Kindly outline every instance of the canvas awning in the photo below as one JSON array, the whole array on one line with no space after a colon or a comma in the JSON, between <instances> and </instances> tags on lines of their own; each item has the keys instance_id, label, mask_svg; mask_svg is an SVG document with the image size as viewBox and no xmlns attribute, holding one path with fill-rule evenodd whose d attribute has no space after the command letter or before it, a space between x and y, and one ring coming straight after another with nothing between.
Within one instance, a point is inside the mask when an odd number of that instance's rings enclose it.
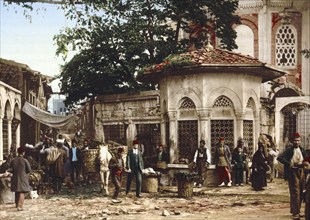
<instances>
[{"instance_id":1,"label":"canvas awning","mask_svg":"<svg viewBox=\"0 0 310 220\"><path fill-rule=\"evenodd\" d=\"M50 127L63 130L64 129L69 129L73 127L74 127L77 117L76 115L64 116L53 114L38 108L28 102L25 102L22 111L35 120Z\"/></svg>"}]
</instances>

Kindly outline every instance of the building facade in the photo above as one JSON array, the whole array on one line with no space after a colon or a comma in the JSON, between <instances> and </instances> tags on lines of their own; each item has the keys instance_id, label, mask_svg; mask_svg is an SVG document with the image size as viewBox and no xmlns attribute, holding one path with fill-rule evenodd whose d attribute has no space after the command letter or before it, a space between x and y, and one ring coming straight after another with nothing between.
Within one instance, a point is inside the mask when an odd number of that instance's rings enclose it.
<instances>
[{"instance_id":1,"label":"building facade","mask_svg":"<svg viewBox=\"0 0 310 220\"><path fill-rule=\"evenodd\" d=\"M4 136L2 140L2 156L10 153L6 150L13 146L18 147L27 143L34 144L39 140L41 130L45 131L46 126L36 121L20 110L26 101L40 109L47 110L47 102L52 92L51 88L48 84L51 77L45 76L34 70L30 69L27 65L4 59L0 59L0 82L5 83L15 90L20 92L19 102L15 101L3 102L2 108L3 110L1 114L2 124L1 130ZM15 133L16 138L11 136L12 132L9 128L12 124L17 124L17 129ZM12 109L12 114L8 113L10 111L4 111L5 108ZM1 91L0 95L6 98L5 92ZM6 103L10 103L10 106L6 107ZM18 119L17 122L14 118Z\"/></svg>"},{"instance_id":2,"label":"building facade","mask_svg":"<svg viewBox=\"0 0 310 220\"><path fill-rule=\"evenodd\" d=\"M253 153L257 148L259 134L267 134L272 137L280 150L284 148L293 132L299 132L302 137L302 143L306 148L310 148L310 83L310 60L301 54L301 50L310 48L310 8L308 0L289 1L281 0L240 0L238 14L241 18L241 24L234 27L238 36L236 40L239 47L235 52L240 54L232 54L222 57L215 48L195 56L198 60L202 60L202 67L195 69L185 69L167 74L145 74L147 80L152 80L159 83L160 91L150 91L154 96L149 96L144 93L129 96L128 94L96 98L86 104L83 120L84 127L88 126L87 131L93 132L94 136L105 141L111 140L131 145L130 141L136 135L142 135L142 139L151 155L156 144L162 143L168 148L171 162L183 158L192 159L192 151L198 144L200 139L205 139L212 153L218 137L224 137L228 145L233 148L236 144L238 138L243 136L249 148ZM207 60L207 56L223 58L218 62ZM211 43L216 49L218 39L213 39ZM241 55L249 55L257 60ZM152 116L145 113L152 112ZM149 111L153 108L155 112Z\"/></svg>"},{"instance_id":3,"label":"building facade","mask_svg":"<svg viewBox=\"0 0 310 220\"><path fill-rule=\"evenodd\" d=\"M302 137L302 143L306 148L310 148L310 110L309 106L310 102L310 60L301 54L302 50L310 48L310 2L306 0L258 0L254 1L250 0L239 0L239 9L237 13L241 18L241 25L236 26L237 36L236 41L239 47L237 51L243 54L247 54L259 59L261 61L274 66L287 72L286 76L263 84L261 89L262 117L266 119L261 121L261 133L266 133L271 135L280 148L286 145L290 137L293 132L299 132Z\"/></svg>"},{"instance_id":4,"label":"building facade","mask_svg":"<svg viewBox=\"0 0 310 220\"><path fill-rule=\"evenodd\" d=\"M10 146L20 146L20 132L21 110L21 92L18 90L0 81L0 139L0 163L4 159L4 155L8 155L10 152Z\"/></svg>"}]
</instances>

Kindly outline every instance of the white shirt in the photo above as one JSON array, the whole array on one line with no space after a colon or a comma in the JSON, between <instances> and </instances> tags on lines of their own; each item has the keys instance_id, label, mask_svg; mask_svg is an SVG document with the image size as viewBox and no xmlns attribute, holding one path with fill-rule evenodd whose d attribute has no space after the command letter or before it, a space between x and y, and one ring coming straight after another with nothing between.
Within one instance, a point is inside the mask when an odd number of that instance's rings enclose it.
<instances>
[{"instance_id":1,"label":"white shirt","mask_svg":"<svg viewBox=\"0 0 310 220\"><path fill-rule=\"evenodd\" d=\"M294 153L292 159L291 158L291 163L292 165L297 164L302 164L302 162L304 159L301 151L299 147L295 148L294 149Z\"/></svg>"},{"instance_id":2,"label":"white shirt","mask_svg":"<svg viewBox=\"0 0 310 220\"><path fill-rule=\"evenodd\" d=\"M209 150L206 146L206 150L207 160L208 164L211 164L211 155ZM195 162L196 163L198 155L198 150L196 150L195 153L193 162Z\"/></svg>"},{"instance_id":3,"label":"white shirt","mask_svg":"<svg viewBox=\"0 0 310 220\"><path fill-rule=\"evenodd\" d=\"M138 154L138 149L133 149L133 153L136 154Z\"/></svg>"}]
</instances>

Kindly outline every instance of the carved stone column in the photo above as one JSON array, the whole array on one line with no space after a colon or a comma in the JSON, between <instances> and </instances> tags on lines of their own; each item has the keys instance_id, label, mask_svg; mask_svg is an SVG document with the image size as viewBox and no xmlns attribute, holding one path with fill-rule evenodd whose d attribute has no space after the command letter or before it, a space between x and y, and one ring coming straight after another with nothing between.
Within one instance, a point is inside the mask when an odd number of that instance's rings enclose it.
<instances>
[{"instance_id":1,"label":"carved stone column","mask_svg":"<svg viewBox=\"0 0 310 220\"><path fill-rule=\"evenodd\" d=\"M210 129L210 122L211 114L212 110L210 109L204 110L198 110L197 113L200 125L200 129L198 133L198 136L199 140L205 140L207 144L208 148L209 147L208 142L210 145L210 141L207 141L211 138Z\"/></svg>"},{"instance_id":2,"label":"carved stone column","mask_svg":"<svg viewBox=\"0 0 310 220\"><path fill-rule=\"evenodd\" d=\"M8 118L8 148L9 152L12 145L12 118ZM18 147L17 145L16 147ZM7 153L9 153L8 151Z\"/></svg>"},{"instance_id":3,"label":"carved stone column","mask_svg":"<svg viewBox=\"0 0 310 220\"><path fill-rule=\"evenodd\" d=\"M177 147L178 132L177 125L177 117L176 119L177 112L175 111L170 111L169 113L168 111L169 128L169 132L170 136L169 139L170 153L169 151L170 157L170 162L172 162L179 158L179 151Z\"/></svg>"},{"instance_id":4,"label":"carved stone column","mask_svg":"<svg viewBox=\"0 0 310 220\"><path fill-rule=\"evenodd\" d=\"M235 110L236 120L236 130L234 135L234 139L236 140L240 137L244 138L243 137L243 122L246 111L246 109L237 109Z\"/></svg>"}]
</instances>

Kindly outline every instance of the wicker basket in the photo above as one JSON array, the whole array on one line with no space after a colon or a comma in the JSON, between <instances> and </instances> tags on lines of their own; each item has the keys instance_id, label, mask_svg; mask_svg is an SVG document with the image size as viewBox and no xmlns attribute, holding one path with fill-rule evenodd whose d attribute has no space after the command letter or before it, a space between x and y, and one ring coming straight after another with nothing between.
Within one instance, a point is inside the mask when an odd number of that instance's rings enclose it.
<instances>
[{"instance_id":1,"label":"wicker basket","mask_svg":"<svg viewBox=\"0 0 310 220\"><path fill-rule=\"evenodd\" d=\"M156 165L157 168L160 169L166 169L167 167L167 163L164 161L158 161Z\"/></svg>"},{"instance_id":2,"label":"wicker basket","mask_svg":"<svg viewBox=\"0 0 310 220\"><path fill-rule=\"evenodd\" d=\"M99 172L99 162L98 157L99 153L99 149L90 149L82 151L83 170L84 173L92 173Z\"/></svg>"},{"instance_id":3,"label":"wicker basket","mask_svg":"<svg viewBox=\"0 0 310 220\"><path fill-rule=\"evenodd\" d=\"M178 197L183 198L188 198L193 196L194 182L195 181L178 180L177 184L178 186Z\"/></svg>"},{"instance_id":4,"label":"wicker basket","mask_svg":"<svg viewBox=\"0 0 310 220\"><path fill-rule=\"evenodd\" d=\"M158 191L158 177L156 176L147 176L143 175L143 179L141 188L142 192L153 193L157 193Z\"/></svg>"}]
</instances>

